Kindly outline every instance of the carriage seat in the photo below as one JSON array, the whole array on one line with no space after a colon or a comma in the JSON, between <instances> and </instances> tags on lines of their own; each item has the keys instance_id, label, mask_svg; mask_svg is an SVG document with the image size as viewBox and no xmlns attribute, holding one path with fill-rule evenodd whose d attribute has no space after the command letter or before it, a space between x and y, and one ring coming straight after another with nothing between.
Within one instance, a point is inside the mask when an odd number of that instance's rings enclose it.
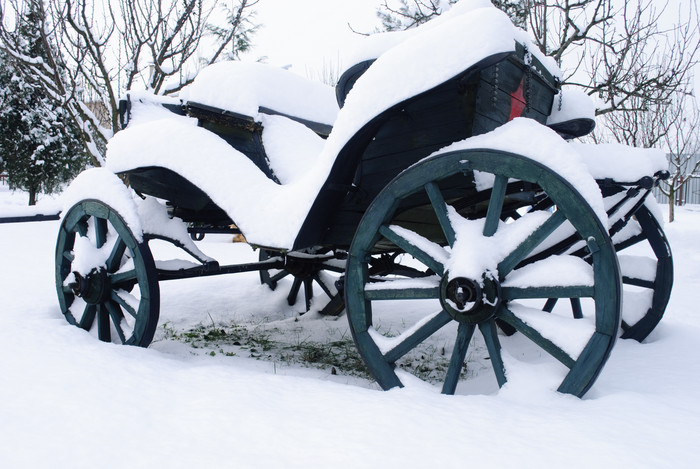
<instances>
[{"instance_id":1,"label":"carriage seat","mask_svg":"<svg viewBox=\"0 0 700 469\"><path fill-rule=\"evenodd\" d=\"M237 117L250 122L260 122L260 115L280 115L305 125L321 136L328 136L340 108L336 104L333 87L310 80L282 68L256 62L227 61L214 64L202 70L192 84L181 92L180 98L184 105L191 109L191 113L215 113Z\"/></svg>"}]
</instances>

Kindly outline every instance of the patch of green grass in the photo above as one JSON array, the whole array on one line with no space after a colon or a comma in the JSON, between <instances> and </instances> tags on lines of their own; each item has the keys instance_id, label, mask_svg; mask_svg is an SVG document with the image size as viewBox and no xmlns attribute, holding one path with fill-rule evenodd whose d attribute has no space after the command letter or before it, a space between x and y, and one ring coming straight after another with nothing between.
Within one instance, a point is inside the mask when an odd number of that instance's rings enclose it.
<instances>
[{"instance_id":1,"label":"patch of green grass","mask_svg":"<svg viewBox=\"0 0 700 469\"><path fill-rule=\"evenodd\" d=\"M226 324L215 324L209 325L200 324L184 331L178 331L169 323L162 324L163 339L183 342L196 349L204 349L206 354L213 356L217 354L225 356L246 356L275 363L294 364L328 370L333 374L342 374L371 379L351 337L346 334L341 334L336 330L330 330L326 341L311 340L307 337L302 338L301 327L291 331L274 328L270 329L253 325L248 326L234 323Z\"/></svg>"},{"instance_id":2,"label":"patch of green grass","mask_svg":"<svg viewBox=\"0 0 700 469\"><path fill-rule=\"evenodd\" d=\"M217 324L213 322L207 325L200 324L187 330L177 331L168 323L163 325L163 339L182 342L209 355L248 357L272 362L275 369L280 364L304 366L326 370L333 374L340 374L372 380L347 330L343 331L337 328L329 328L323 339L311 339L301 325L291 328L270 326L270 324L248 325L235 323ZM425 381L438 384L443 382L451 360L451 350L448 344L439 344L424 342L397 361L397 367L414 375ZM483 345L477 346L473 337L460 374L462 379L473 377L481 373L490 366L484 358L485 352ZM385 336L393 336L391 329L382 330Z\"/></svg>"}]
</instances>

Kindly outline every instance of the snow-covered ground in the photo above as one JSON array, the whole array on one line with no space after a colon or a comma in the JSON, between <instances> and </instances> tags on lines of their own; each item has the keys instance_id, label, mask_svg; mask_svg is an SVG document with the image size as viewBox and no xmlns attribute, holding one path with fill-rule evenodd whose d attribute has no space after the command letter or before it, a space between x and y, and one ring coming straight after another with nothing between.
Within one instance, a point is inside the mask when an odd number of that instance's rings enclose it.
<instances>
[{"instance_id":1,"label":"snow-covered ground","mask_svg":"<svg viewBox=\"0 0 700 469\"><path fill-rule=\"evenodd\" d=\"M0 276L3 310L0 316L0 467L104 468L139 467L323 468L504 467L696 467L700 458L700 324L697 301L700 284L700 206L677 208L677 221L665 227L674 252L676 284L664 320L644 343L618 341L611 358L596 383L583 400L543 389L535 380L522 376L499 391L487 387L486 394L445 396L422 384L382 393L368 380L326 367L309 367L274 350L275 330L285 331L287 341L298 344L327 337L327 342L348 340L345 318L322 319L310 313L295 323L295 308L287 308L284 287L272 292L260 285L256 273L161 283L161 322L154 343L147 349L106 344L64 322L55 294L53 255L58 222L0 224L3 255ZM235 260L258 258L246 245L232 245L228 236L207 236L198 246L210 256ZM197 326L226 325L230 335L234 323L250 332L239 345L214 341L208 343L192 332ZM0 215L17 215L27 196L0 188ZM188 333L197 340L197 349L188 342Z\"/></svg>"}]
</instances>

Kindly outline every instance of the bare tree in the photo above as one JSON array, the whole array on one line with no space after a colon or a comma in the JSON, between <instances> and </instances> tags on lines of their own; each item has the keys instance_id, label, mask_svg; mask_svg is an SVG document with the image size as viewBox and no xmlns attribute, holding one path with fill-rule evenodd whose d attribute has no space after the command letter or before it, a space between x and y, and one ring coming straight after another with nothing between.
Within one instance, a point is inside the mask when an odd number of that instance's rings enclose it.
<instances>
[{"instance_id":1,"label":"bare tree","mask_svg":"<svg viewBox=\"0 0 700 469\"><path fill-rule=\"evenodd\" d=\"M598 116L618 111L629 112L643 111L658 103L668 102L677 91L688 92L692 70L698 62L700 47L697 4L695 0L688 1L686 11L677 13L676 20L667 28L662 27L664 20L672 15L665 3L658 9L652 0L639 0L628 2L613 2L609 0L585 0L574 2L558 0L553 8L558 13L559 25L553 27L550 20L548 27L559 33L554 40L547 41L547 34L538 38L539 48L552 47L548 52L563 65L567 72L563 82L582 87L590 96L596 96L601 104L596 111ZM573 5L582 5L577 12Z\"/></svg>"},{"instance_id":2,"label":"bare tree","mask_svg":"<svg viewBox=\"0 0 700 469\"><path fill-rule=\"evenodd\" d=\"M596 133L593 137L594 141L601 143L612 141L625 144L630 146L648 148L661 146L665 144L665 139L670 129L670 124L668 120L677 118L668 110L673 103L668 101L658 102L644 102L644 98L635 97L629 98L629 106L638 110L623 112L612 112L604 116L605 122L605 132Z\"/></svg>"},{"instance_id":3,"label":"bare tree","mask_svg":"<svg viewBox=\"0 0 700 469\"><path fill-rule=\"evenodd\" d=\"M661 182L660 187L662 193L668 197L669 222L674 221L675 215L674 210L676 205L680 205L685 202L679 196L688 182L694 178L700 178L700 113L694 97L680 94L674 101L663 109L664 115L657 115L656 126L663 126L665 145L669 152L668 156L670 175L669 179Z\"/></svg>"},{"instance_id":4,"label":"bare tree","mask_svg":"<svg viewBox=\"0 0 700 469\"><path fill-rule=\"evenodd\" d=\"M95 165L102 165L107 140L119 129L118 109L120 96L127 90L140 85L154 93L165 94L176 92L191 81L195 73L201 66L212 63L225 56L229 57L248 47L255 26L251 22L252 9L260 0L237 0L236 6L220 13L218 0L121 0L117 3L106 0L24 0L34 4L43 12L41 28L53 50L60 50L64 53L43 61L12 52L19 50L7 28L10 21L0 21L0 46L17 62L17 69L37 80L58 99L62 100L79 128L83 129L85 145ZM20 19L25 4L21 0L7 0L13 17ZM102 123L91 109L102 109L107 118ZM203 53L204 45L209 53Z\"/></svg>"},{"instance_id":5,"label":"bare tree","mask_svg":"<svg viewBox=\"0 0 700 469\"><path fill-rule=\"evenodd\" d=\"M688 92L692 69L697 64L700 53L700 30L698 20L697 0L688 0L682 3L676 15L676 21L664 28L671 13L666 2L655 0L491 0L495 5L508 13L515 23L529 30L534 42L541 51L555 59L564 72L563 83L577 86L598 99L597 115L619 112L644 110L654 103L667 102L676 91ZM413 0L386 0L378 11L384 30L410 28L429 20L449 7L455 1Z\"/></svg>"}]
</instances>

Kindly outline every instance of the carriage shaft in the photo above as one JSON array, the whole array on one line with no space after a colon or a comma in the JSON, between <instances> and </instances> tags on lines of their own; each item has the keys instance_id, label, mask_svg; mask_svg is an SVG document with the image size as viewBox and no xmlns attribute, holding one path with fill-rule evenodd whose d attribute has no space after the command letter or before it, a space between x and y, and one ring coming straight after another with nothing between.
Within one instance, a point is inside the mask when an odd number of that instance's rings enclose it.
<instances>
[{"instance_id":1,"label":"carriage shaft","mask_svg":"<svg viewBox=\"0 0 700 469\"><path fill-rule=\"evenodd\" d=\"M285 264L282 257L275 257L264 261L258 262L239 264L234 264L221 266L215 262L204 264L200 266L184 269L173 270L157 269L158 281L174 280L192 278L257 271L272 269L283 269Z\"/></svg>"}]
</instances>

